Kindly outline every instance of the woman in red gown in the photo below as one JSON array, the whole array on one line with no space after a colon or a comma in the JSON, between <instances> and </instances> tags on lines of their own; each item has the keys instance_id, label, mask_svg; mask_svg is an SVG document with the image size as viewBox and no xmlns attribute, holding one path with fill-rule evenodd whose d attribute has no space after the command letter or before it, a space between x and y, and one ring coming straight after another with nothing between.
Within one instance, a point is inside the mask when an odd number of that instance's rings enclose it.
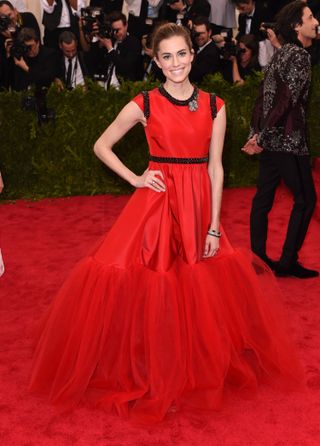
<instances>
[{"instance_id":1,"label":"woman in red gown","mask_svg":"<svg viewBox=\"0 0 320 446\"><path fill-rule=\"evenodd\" d=\"M220 225L220 210L223 182L222 153L226 123L225 108L222 100L192 86L188 78L193 56L190 38L184 28L169 23L159 28L154 39L155 60L167 78L164 85L147 93L140 94L124 108L95 144L95 153L103 162L137 189L115 224L95 251L76 266L49 309L36 350L31 382L31 390L45 394L56 404L73 405L81 401L90 401L99 406L145 422L162 420L172 405L178 408L214 409L219 406L224 389L230 386L254 391L259 381L295 386L301 381L302 371L286 331L270 270L258 259L231 246ZM138 122L144 123L150 150L149 168L139 177L126 167L112 151L113 145Z\"/></svg>"}]
</instances>

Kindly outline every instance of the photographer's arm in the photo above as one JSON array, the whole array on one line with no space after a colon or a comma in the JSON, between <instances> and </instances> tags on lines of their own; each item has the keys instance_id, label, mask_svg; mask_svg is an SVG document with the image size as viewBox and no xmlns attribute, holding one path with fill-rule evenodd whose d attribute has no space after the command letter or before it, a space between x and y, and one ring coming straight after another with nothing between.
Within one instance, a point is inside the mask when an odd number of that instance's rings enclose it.
<instances>
[{"instance_id":1,"label":"photographer's arm","mask_svg":"<svg viewBox=\"0 0 320 446\"><path fill-rule=\"evenodd\" d=\"M136 103L132 101L125 106L116 118L105 131L96 142L94 146L94 151L98 158L108 167L133 186L137 188L147 187L155 191L160 192L165 191L165 186L162 180L163 178L162 172L157 170L147 170L140 176L133 173L130 169L126 167L118 157L112 150L113 146L135 125L140 122L146 125L146 120L142 111Z\"/></svg>"},{"instance_id":2,"label":"photographer's arm","mask_svg":"<svg viewBox=\"0 0 320 446\"><path fill-rule=\"evenodd\" d=\"M244 80L242 79L240 75L239 70L237 59L235 56L231 56L232 68L232 79L234 84L238 85L242 85L244 84Z\"/></svg>"},{"instance_id":3,"label":"photographer's arm","mask_svg":"<svg viewBox=\"0 0 320 446\"><path fill-rule=\"evenodd\" d=\"M79 22L79 38L80 44L82 51L87 52L89 52L91 47L90 43L87 39L83 31L83 18L80 18L78 24Z\"/></svg>"}]
</instances>

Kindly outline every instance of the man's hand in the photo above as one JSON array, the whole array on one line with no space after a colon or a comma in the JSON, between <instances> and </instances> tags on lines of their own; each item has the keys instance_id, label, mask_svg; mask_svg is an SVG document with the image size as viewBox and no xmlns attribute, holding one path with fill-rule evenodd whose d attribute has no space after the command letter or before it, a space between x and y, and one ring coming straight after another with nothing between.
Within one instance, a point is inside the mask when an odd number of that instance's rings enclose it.
<instances>
[{"instance_id":1,"label":"man's hand","mask_svg":"<svg viewBox=\"0 0 320 446\"><path fill-rule=\"evenodd\" d=\"M261 153L263 150L257 143L257 134L253 135L242 148L241 150L245 153L249 155L253 155Z\"/></svg>"},{"instance_id":2,"label":"man's hand","mask_svg":"<svg viewBox=\"0 0 320 446\"><path fill-rule=\"evenodd\" d=\"M5 40L4 45L6 53L6 57L9 58L10 56L10 50L13 44L13 39L10 37Z\"/></svg>"},{"instance_id":3,"label":"man's hand","mask_svg":"<svg viewBox=\"0 0 320 446\"><path fill-rule=\"evenodd\" d=\"M15 65L19 67L26 72L29 72L29 67L25 61L23 57L22 57L19 59L18 59L14 57L14 61Z\"/></svg>"},{"instance_id":4,"label":"man's hand","mask_svg":"<svg viewBox=\"0 0 320 446\"><path fill-rule=\"evenodd\" d=\"M111 39L103 38L99 37L99 40L103 47L104 47L109 51L111 51L113 48L113 44Z\"/></svg>"}]
</instances>

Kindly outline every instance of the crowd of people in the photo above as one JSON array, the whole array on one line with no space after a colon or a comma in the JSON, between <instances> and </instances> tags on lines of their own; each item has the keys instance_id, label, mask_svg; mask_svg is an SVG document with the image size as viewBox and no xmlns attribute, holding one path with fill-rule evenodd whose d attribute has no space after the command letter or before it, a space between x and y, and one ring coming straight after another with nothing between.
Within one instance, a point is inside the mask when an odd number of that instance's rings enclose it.
<instances>
[{"instance_id":1,"label":"crowd of people","mask_svg":"<svg viewBox=\"0 0 320 446\"><path fill-rule=\"evenodd\" d=\"M161 24L167 22L184 25L189 29L195 55L190 76L190 81L200 84L206 75L220 72L227 81L239 85L254 71L263 69L269 62L273 54L281 45L274 23L275 16L281 7L291 1L229 0L166 0L93 0L89 2L84 0L42 0L44 33L42 38L38 22L32 13L19 11L22 2L0 0L0 88L21 91L33 86L47 87L54 82L61 88L71 89L85 84L87 78L96 79L107 89L111 86L118 88L122 80L164 80L163 73L156 64L152 52L152 37L155 29ZM311 49L313 63L320 63L319 43L316 39ZM317 15L319 7L316 2L307 1ZM239 11L237 32L236 14L235 10ZM121 12L126 4L127 15Z\"/></svg>"}]
</instances>

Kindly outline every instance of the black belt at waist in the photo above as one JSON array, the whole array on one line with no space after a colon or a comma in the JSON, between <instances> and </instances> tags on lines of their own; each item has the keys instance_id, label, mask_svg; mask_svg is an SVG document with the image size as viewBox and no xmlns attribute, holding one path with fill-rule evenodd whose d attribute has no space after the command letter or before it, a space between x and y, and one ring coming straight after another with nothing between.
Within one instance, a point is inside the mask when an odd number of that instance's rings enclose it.
<instances>
[{"instance_id":1,"label":"black belt at waist","mask_svg":"<svg viewBox=\"0 0 320 446\"><path fill-rule=\"evenodd\" d=\"M149 157L150 161L152 161L160 163L164 163L183 164L198 164L207 163L209 159L208 157L196 158L185 158L165 157L161 157L150 155Z\"/></svg>"}]
</instances>

